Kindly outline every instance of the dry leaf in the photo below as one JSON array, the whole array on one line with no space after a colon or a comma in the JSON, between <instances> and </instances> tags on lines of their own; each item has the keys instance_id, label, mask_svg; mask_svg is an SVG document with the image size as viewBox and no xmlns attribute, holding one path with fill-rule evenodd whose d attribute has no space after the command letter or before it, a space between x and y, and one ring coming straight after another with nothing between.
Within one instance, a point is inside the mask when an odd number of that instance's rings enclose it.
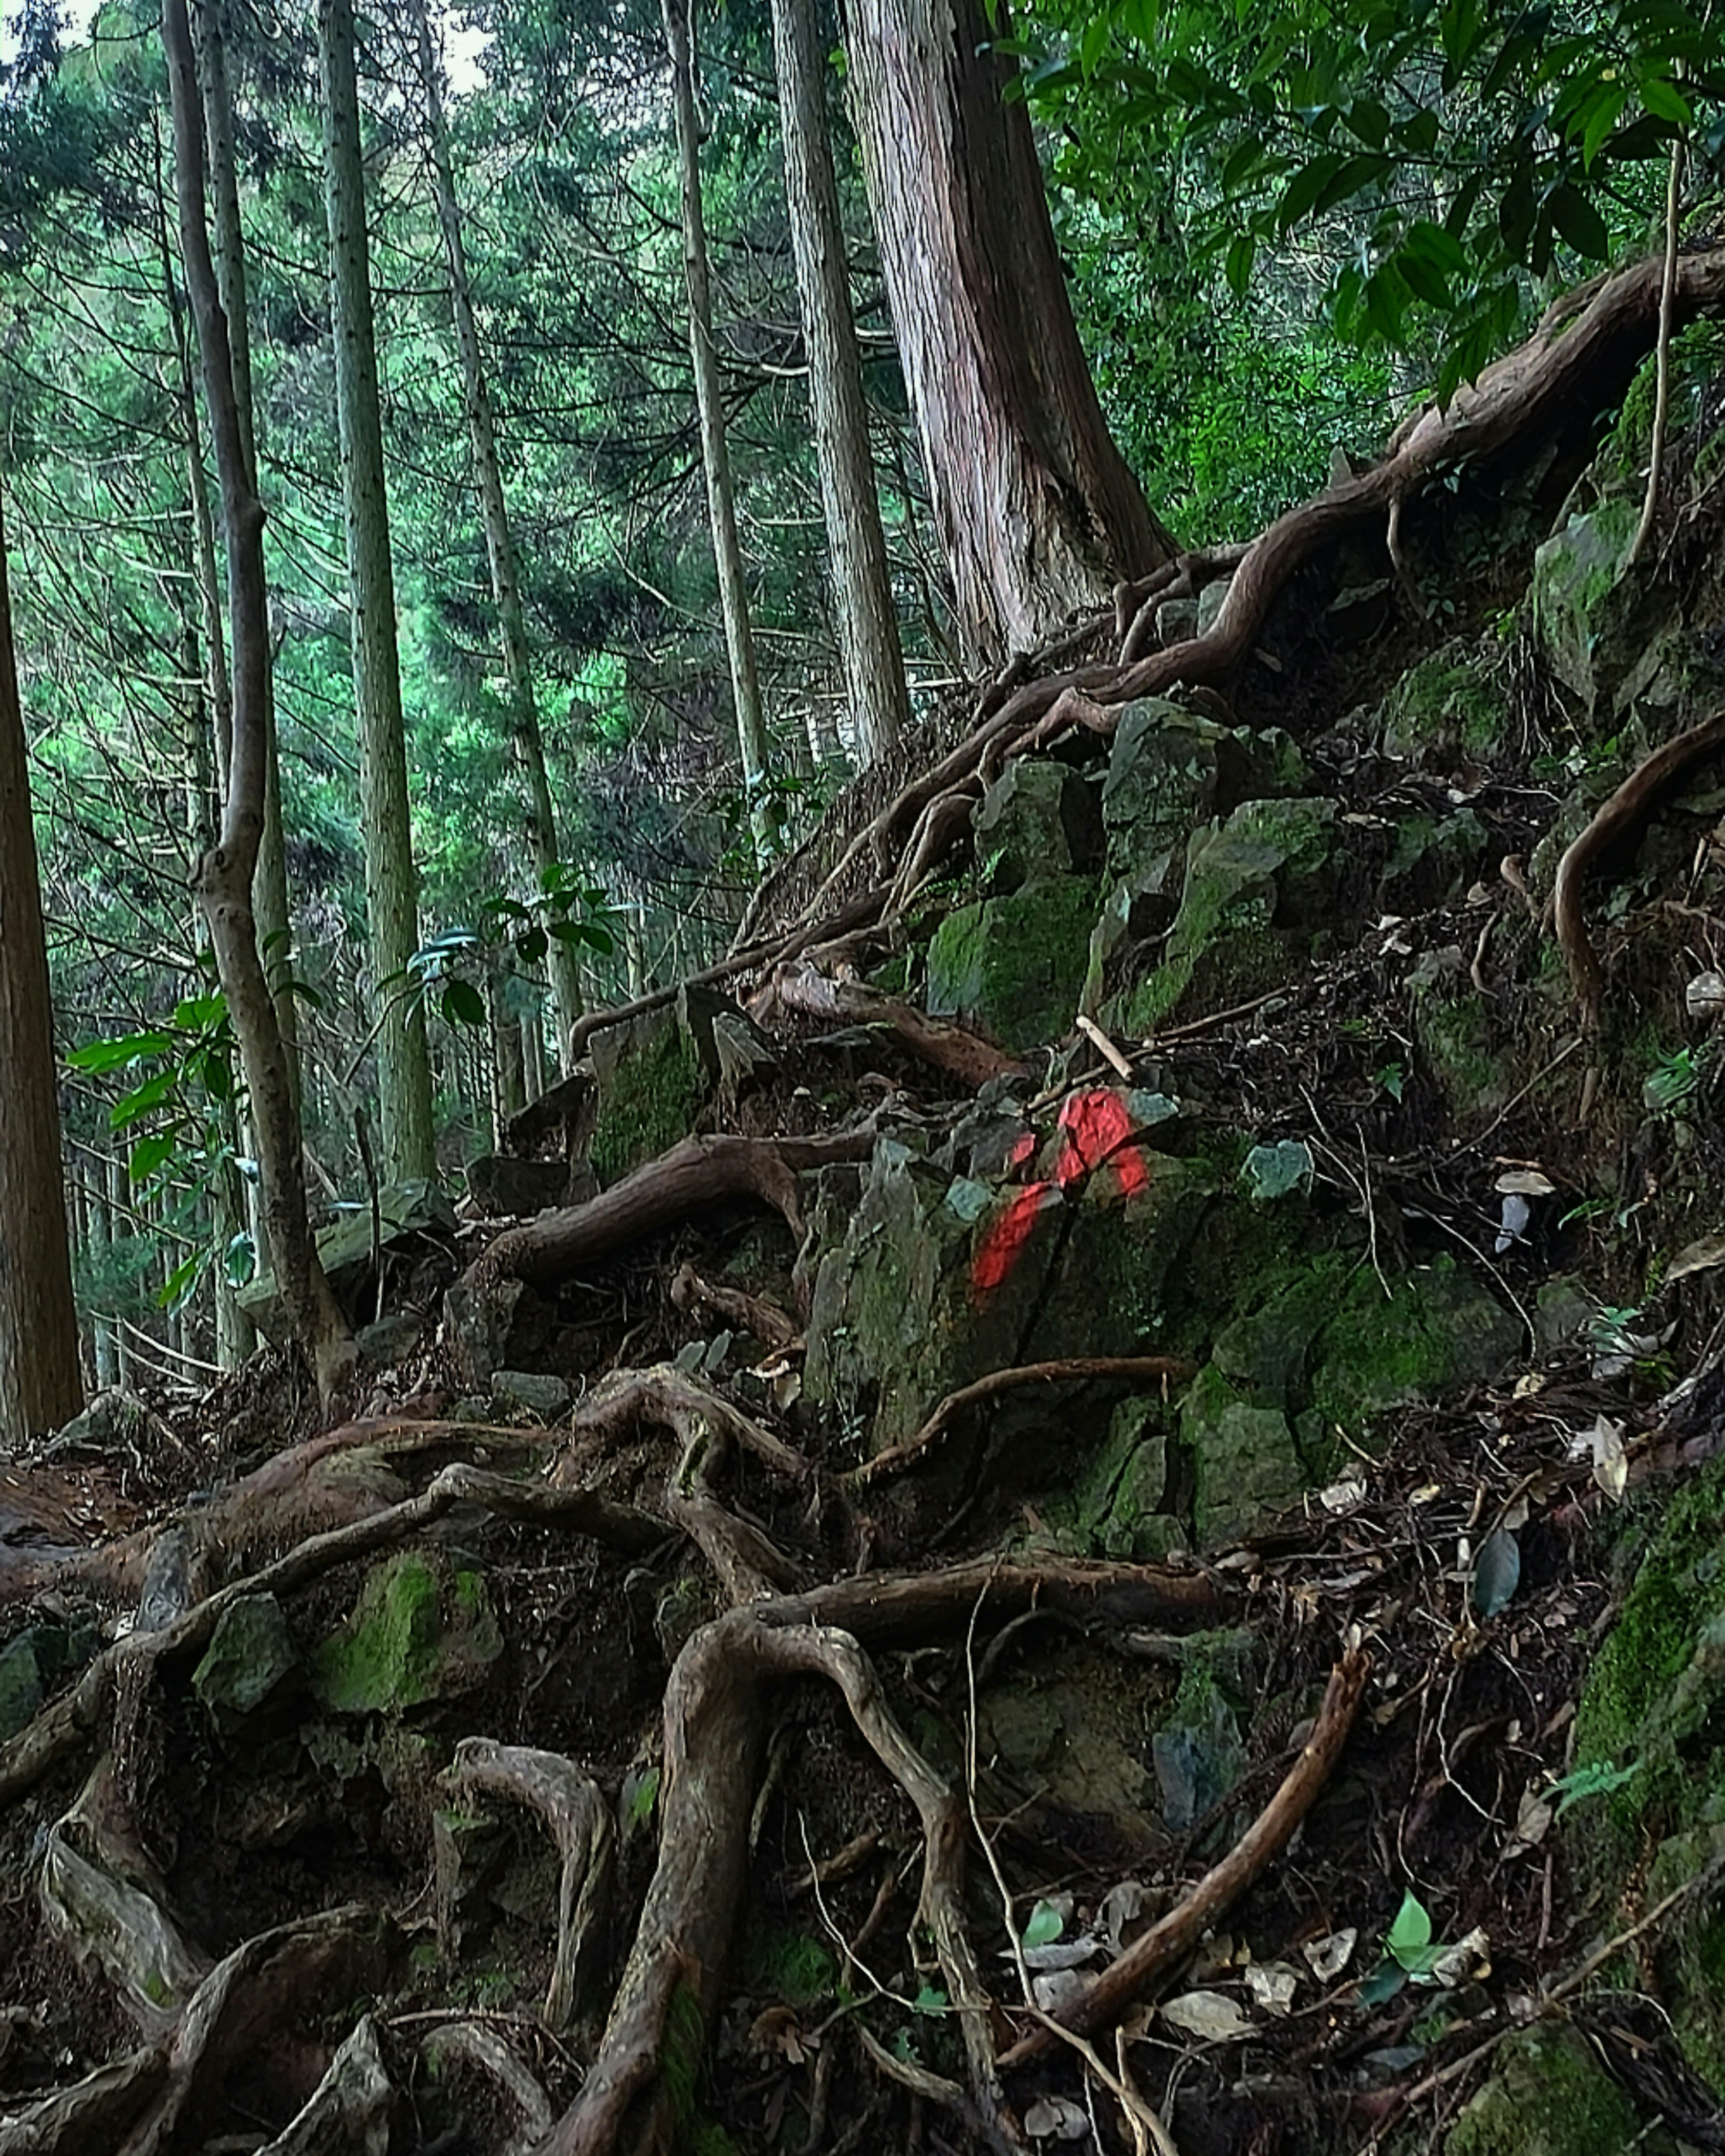
<instances>
[{"instance_id":1,"label":"dry leaf","mask_svg":"<svg viewBox=\"0 0 1725 2156\"><path fill-rule=\"evenodd\" d=\"M1091 1979L1077 1969L1062 1967L1034 1976L1031 1989L1034 2003L1046 2013L1057 2015L1064 2006L1089 1989Z\"/></svg>"},{"instance_id":2,"label":"dry leaf","mask_svg":"<svg viewBox=\"0 0 1725 2156\"><path fill-rule=\"evenodd\" d=\"M778 2005L764 2010L751 2025L749 2037L750 2049L763 2058L782 2056L794 2066L802 2064L808 2052L795 2010L787 2006Z\"/></svg>"},{"instance_id":3,"label":"dry leaf","mask_svg":"<svg viewBox=\"0 0 1725 2156\"><path fill-rule=\"evenodd\" d=\"M1331 1983L1344 1970L1352 1957L1358 1940L1358 1929L1350 1926L1320 1939L1306 1943L1301 1948L1303 1957L1320 1982Z\"/></svg>"},{"instance_id":4,"label":"dry leaf","mask_svg":"<svg viewBox=\"0 0 1725 2156\"><path fill-rule=\"evenodd\" d=\"M1266 1964L1253 1964L1245 1970L1246 1984L1255 2003L1271 2014L1279 2016L1286 2015L1292 2010L1299 1979L1297 1972L1287 1964L1279 1961Z\"/></svg>"},{"instance_id":5,"label":"dry leaf","mask_svg":"<svg viewBox=\"0 0 1725 2156\"><path fill-rule=\"evenodd\" d=\"M1667 1284L1698 1272L1713 1269L1725 1262L1725 1236L1710 1235L1692 1241L1673 1260L1665 1276Z\"/></svg>"},{"instance_id":6,"label":"dry leaf","mask_svg":"<svg viewBox=\"0 0 1725 2156\"><path fill-rule=\"evenodd\" d=\"M1572 1435L1568 1447L1570 1458L1591 1457L1593 1477L1598 1486L1615 1502L1621 1502L1626 1487L1627 1467L1623 1441L1624 1424L1612 1422L1601 1413L1589 1429Z\"/></svg>"},{"instance_id":7,"label":"dry leaf","mask_svg":"<svg viewBox=\"0 0 1725 2156\"><path fill-rule=\"evenodd\" d=\"M1455 1943L1442 1947L1434 1960L1428 1975L1414 1979L1430 1983L1444 1989L1453 1989L1468 1981L1477 1981L1490 1974L1489 1939L1484 1929L1476 1927Z\"/></svg>"},{"instance_id":8,"label":"dry leaf","mask_svg":"<svg viewBox=\"0 0 1725 2156\"><path fill-rule=\"evenodd\" d=\"M1227 2041L1250 2032L1253 2025L1232 2000L1212 1990L1195 1990L1164 2003L1160 2009L1161 2018L1171 2025L1209 2041Z\"/></svg>"},{"instance_id":9,"label":"dry leaf","mask_svg":"<svg viewBox=\"0 0 1725 2156\"><path fill-rule=\"evenodd\" d=\"M1506 1860L1538 1847L1552 1825L1555 1809L1543 1794L1530 1788L1522 1793L1514 1835L1503 1852Z\"/></svg>"},{"instance_id":10,"label":"dry leaf","mask_svg":"<svg viewBox=\"0 0 1725 2156\"><path fill-rule=\"evenodd\" d=\"M1331 1513L1339 1513L1348 1510L1363 1501L1366 1494L1364 1481L1357 1476L1348 1476L1328 1486L1319 1492L1319 1501Z\"/></svg>"},{"instance_id":11,"label":"dry leaf","mask_svg":"<svg viewBox=\"0 0 1725 2156\"><path fill-rule=\"evenodd\" d=\"M1025 2112L1023 2123L1027 2133L1037 2139L1076 2140L1088 2135L1090 2129L1089 2117L1082 2107L1061 2095L1040 2097Z\"/></svg>"}]
</instances>

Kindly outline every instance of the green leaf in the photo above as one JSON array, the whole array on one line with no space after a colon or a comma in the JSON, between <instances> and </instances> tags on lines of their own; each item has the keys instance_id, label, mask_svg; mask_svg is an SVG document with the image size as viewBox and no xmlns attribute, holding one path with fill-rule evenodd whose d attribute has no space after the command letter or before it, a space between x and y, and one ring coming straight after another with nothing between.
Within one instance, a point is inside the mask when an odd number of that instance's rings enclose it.
<instances>
[{"instance_id":1,"label":"green leaf","mask_svg":"<svg viewBox=\"0 0 1725 2156\"><path fill-rule=\"evenodd\" d=\"M1546 205L1553 224L1562 237L1584 257L1599 261L1608 258L1610 249L1608 231L1596 207L1571 183L1564 181L1551 192Z\"/></svg>"},{"instance_id":2,"label":"green leaf","mask_svg":"<svg viewBox=\"0 0 1725 2156\"><path fill-rule=\"evenodd\" d=\"M1628 100L1628 86L1620 81L1609 80L1601 83L1572 124L1572 136L1579 131L1584 167L1590 170L1598 150L1613 130Z\"/></svg>"},{"instance_id":3,"label":"green leaf","mask_svg":"<svg viewBox=\"0 0 1725 2156\"><path fill-rule=\"evenodd\" d=\"M133 1184L143 1183L177 1152L177 1139L174 1134L158 1132L145 1137L132 1148L129 1161L129 1175Z\"/></svg>"},{"instance_id":4,"label":"green leaf","mask_svg":"<svg viewBox=\"0 0 1725 2156\"><path fill-rule=\"evenodd\" d=\"M949 2009L949 1997L942 1989L924 1983L911 2003L913 2010L920 2015L935 2017L944 2015Z\"/></svg>"},{"instance_id":5,"label":"green leaf","mask_svg":"<svg viewBox=\"0 0 1725 2156\"><path fill-rule=\"evenodd\" d=\"M171 1309L182 1301L196 1285L208 1260L208 1251L199 1250L187 1258L169 1274L156 1298L158 1307Z\"/></svg>"},{"instance_id":6,"label":"green leaf","mask_svg":"<svg viewBox=\"0 0 1725 2156\"><path fill-rule=\"evenodd\" d=\"M1640 1772L1641 1762L1618 1769L1611 1761L1606 1760L1576 1768L1552 1785L1546 1795L1558 1799L1552 1816L1559 1820L1572 1805L1589 1798L1609 1794L1630 1783Z\"/></svg>"},{"instance_id":7,"label":"green leaf","mask_svg":"<svg viewBox=\"0 0 1725 2156\"><path fill-rule=\"evenodd\" d=\"M227 1015L226 998L220 991L197 998L185 999L177 1004L173 1014L173 1024L186 1032L201 1032L218 1024Z\"/></svg>"},{"instance_id":8,"label":"green leaf","mask_svg":"<svg viewBox=\"0 0 1725 2156\"><path fill-rule=\"evenodd\" d=\"M1430 155L1435 147L1440 136L1440 121L1436 110L1422 105L1399 126L1398 132L1404 149L1411 155L1423 157Z\"/></svg>"},{"instance_id":9,"label":"green leaf","mask_svg":"<svg viewBox=\"0 0 1725 2156\"><path fill-rule=\"evenodd\" d=\"M66 1060L72 1069L96 1075L120 1069L145 1056L167 1053L177 1045L172 1035L157 1030L94 1042L70 1052Z\"/></svg>"},{"instance_id":10,"label":"green leaf","mask_svg":"<svg viewBox=\"0 0 1725 2156\"><path fill-rule=\"evenodd\" d=\"M1396 1960L1386 1958L1377 1969L1359 1983L1358 1996L1361 2003L1368 2006L1383 2004L1396 1995L1405 1987L1408 1973Z\"/></svg>"},{"instance_id":11,"label":"green leaf","mask_svg":"<svg viewBox=\"0 0 1725 2156\"><path fill-rule=\"evenodd\" d=\"M249 1231L241 1230L231 1238L223 1255L223 1272L229 1286L236 1288L245 1285L255 1276L257 1270L256 1247Z\"/></svg>"},{"instance_id":12,"label":"green leaf","mask_svg":"<svg viewBox=\"0 0 1725 2156\"><path fill-rule=\"evenodd\" d=\"M546 930L536 924L522 932L515 941L516 954L524 963L536 964L545 957L549 947L549 940Z\"/></svg>"},{"instance_id":13,"label":"green leaf","mask_svg":"<svg viewBox=\"0 0 1725 2156\"><path fill-rule=\"evenodd\" d=\"M1431 1943L1433 1933L1432 1920L1424 1906L1411 1892L1408 1892L1385 1941L1386 1951L1404 1969Z\"/></svg>"},{"instance_id":14,"label":"green leaf","mask_svg":"<svg viewBox=\"0 0 1725 2156\"><path fill-rule=\"evenodd\" d=\"M1256 251L1256 239L1251 233L1245 232L1236 234L1230 243L1224 264L1225 279L1230 290L1236 299L1243 300L1249 292Z\"/></svg>"},{"instance_id":15,"label":"green leaf","mask_svg":"<svg viewBox=\"0 0 1725 2156\"><path fill-rule=\"evenodd\" d=\"M180 1075L177 1069L170 1069L157 1074L121 1097L110 1111L110 1128L117 1132L164 1105L175 1091Z\"/></svg>"},{"instance_id":16,"label":"green leaf","mask_svg":"<svg viewBox=\"0 0 1725 2156\"><path fill-rule=\"evenodd\" d=\"M1521 1563L1518 1544L1513 1533L1501 1526L1486 1537L1476 1558L1471 1585L1471 1599L1480 1617L1488 1620L1498 1614L1513 1597L1520 1584Z\"/></svg>"},{"instance_id":17,"label":"green leaf","mask_svg":"<svg viewBox=\"0 0 1725 2156\"><path fill-rule=\"evenodd\" d=\"M1024 1927L1021 1944L1028 1950L1051 1943L1060 1938L1064 1929L1064 1918L1058 1908L1045 1898L1036 1902Z\"/></svg>"},{"instance_id":18,"label":"green leaf","mask_svg":"<svg viewBox=\"0 0 1725 2156\"><path fill-rule=\"evenodd\" d=\"M444 984L440 999L440 1007L444 1018L449 1024L480 1027L485 1023L486 1014L484 999L472 983L459 978L454 978Z\"/></svg>"},{"instance_id":19,"label":"green leaf","mask_svg":"<svg viewBox=\"0 0 1725 2156\"><path fill-rule=\"evenodd\" d=\"M1284 190L1276 210L1278 225L1283 233L1288 232L1307 214L1332 177L1349 161L1339 152L1326 151L1315 157L1296 172Z\"/></svg>"},{"instance_id":20,"label":"green leaf","mask_svg":"<svg viewBox=\"0 0 1725 2156\"><path fill-rule=\"evenodd\" d=\"M1271 1200L1281 1198L1311 1178L1314 1169L1312 1154L1304 1140L1282 1139L1274 1145L1257 1145L1248 1154L1240 1171L1254 1199Z\"/></svg>"},{"instance_id":21,"label":"green leaf","mask_svg":"<svg viewBox=\"0 0 1725 2156\"><path fill-rule=\"evenodd\" d=\"M1674 83L1656 74L1645 78L1639 84L1639 95L1645 110L1652 116L1686 128L1692 124L1692 114L1689 103Z\"/></svg>"}]
</instances>

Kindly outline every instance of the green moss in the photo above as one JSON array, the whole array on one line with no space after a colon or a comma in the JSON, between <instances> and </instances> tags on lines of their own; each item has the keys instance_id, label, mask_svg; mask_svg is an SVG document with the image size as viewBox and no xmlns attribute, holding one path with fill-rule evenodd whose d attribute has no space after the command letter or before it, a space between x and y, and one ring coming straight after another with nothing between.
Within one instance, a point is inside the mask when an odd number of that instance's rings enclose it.
<instances>
[{"instance_id":1,"label":"green moss","mask_svg":"<svg viewBox=\"0 0 1725 2156\"><path fill-rule=\"evenodd\" d=\"M1635 2146L1640 2123L1632 2106L1577 2030L1556 2023L1539 2025L1504 2044L1491 2078L1470 2102L1445 2143L1445 2156L1603 2156Z\"/></svg>"},{"instance_id":2,"label":"green moss","mask_svg":"<svg viewBox=\"0 0 1725 2156\"><path fill-rule=\"evenodd\" d=\"M691 1132L706 1096L706 1078L696 1049L680 1028L667 1025L649 1041L622 1059L603 1094L589 1147L590 1161L601 1184L608 1184L665 1151Z\"/></svg>"},{"instance_id":3,"label":"green moss","mask_svg":"<svg viewBox=\"0 0 1725 2156\"><path fill-rule=\"evenodd\" d=\"M1288 978L1302 947L1282 929L1286 919L1307 912L1325 886L1333 841L1334 804L1326 798L1248 800L1226 820L1194 833L1188 844L1180 906L1158 966L1147 980L1118 1002L1109 1015L1122 1031L1146 1034L1196 988L1205 1002L1239 1000Z\"/></svg>"},{"instance_id":4,"label":"green moss","mask_svg":"<svg viewBox=\"0 0 1725 2156\"><path fill-rule=\"evenodd\" d=\"M1422 752L1491 754L1502 746L1506 709L1502 693L1485 671L1471 646L1458 639L1446 644L1404 674L1380 709L1383 747L1390 755L1418 758Z\"/></svg>"},{"instance_id":5,"label":"green moss","mask_svg":"<svg viewBox=\"0 0 1725 2156\"><path fill-rule=\"evenodd\" d=\"M961 908L942 921L928 949L927 1008L932 1016L953 1017L978 1026L1014 1054L1061 1039L1070 1031L1086 974L1091 933L1100 900L1096 883L1087 875L1045 877L1009 893Z\"/></svg>"},{"instance_id":6,"label":"green moss","mask_svg":"<svg viewBox=\"0 0 1725 2156\"><path fill-rule=\"evenodd\" d=\"M480 1574L470 1571L453 1582L418 1553L405 1553L370 1573L347 1623L318 1648L311 1665L313 1689L324 1704L339 1712L398 1712L464 1687L501 1653L501 1637Z\"/></svg>"},{"instance_id":7,"label":"green moss","mask_svg":"<svg viewBox=\"0 0 1725 2156\"><path fill-rule=\"evenodd\" d=\"M839 1974L836 1960L827 1944L806 1933L762 1920L747 1926L739 1959L745 1988L796 2005L807 2005L833 1993Z\"/></svg>"}]
</instances>

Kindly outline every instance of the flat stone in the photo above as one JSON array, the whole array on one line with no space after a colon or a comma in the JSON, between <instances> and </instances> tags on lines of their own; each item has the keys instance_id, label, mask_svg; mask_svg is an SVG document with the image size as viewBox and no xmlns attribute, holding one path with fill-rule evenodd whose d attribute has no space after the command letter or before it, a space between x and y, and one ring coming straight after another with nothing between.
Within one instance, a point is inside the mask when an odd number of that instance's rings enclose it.
<instances>
[{"instance_id":1,"label":"flat stone","mask_svg":"<svg viewBox=\"0 0 1725 2156\"><path fill-rule=\"evenodd\" d=\"M538 1373L500 1369L491 1378L491 1399L505 1410L531 1413L548 1422L568 1408L572 1396L570 1386L562 1378Z\"/></svg>"}]
</instances>

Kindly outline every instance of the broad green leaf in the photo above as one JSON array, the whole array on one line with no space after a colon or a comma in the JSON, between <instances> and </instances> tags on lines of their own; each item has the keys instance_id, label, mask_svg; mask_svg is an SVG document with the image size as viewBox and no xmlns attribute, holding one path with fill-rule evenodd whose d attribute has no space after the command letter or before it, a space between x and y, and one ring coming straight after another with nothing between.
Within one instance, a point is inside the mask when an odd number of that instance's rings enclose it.
<instances>
[{"instance_id":1,"label":"broad green leaf","mask_svg":"<svg viewBox=\"0 0 1725 2156\"><path fill-rule=\"evenodd\" d=\"M1045 1898L1036 1902L1025 1925L1022 1939L1022 1945L1028 1949L1049 1944L1060 1938L1064 1928L1064 1919L1059 1909Z\"/></svg>"},{"instance_id":2,"label":"broad green leaf","mask_svg":"<svg viewBox=\"0 0 1725 2156\"><path fill-rule=\"evenodd\" d=\"M257 1270L256 1248L249 1232L242 1229L231 1238L223 1255L223 1270L228 1284L234 1287L244 1286L254 1276Z\"/></svg>"},{"instance_id":3,"label":"broad green leaf","mask_svg":"<svg viewBox=\"0 0 1725 2156\"><path fill-rule=\"evenodd\" d=\"M1604 260L1609 254L1609 236L1597 208L1571 183L1565 182L1558 186L1548 197L1547 206L1552 223L1562 237L1579 253L1590 259Z\"/></svg>"},{"instance_id":4,"label":"broad green leaf","mask_svg":"<svg viewBox=\"0 0 1725 2156\"><path fill-rule=\"evenodd\" d=\"M142 1057L167 1053L177 1045L172 1035L157 1030L93 1042L70 1052L66 1059L69 1067L83 1072L99 1074L122 1068Z\"/></svg>"},{"instance_id":5,"label":"broad green leaf","mask_svg":"<svg viewBox=\"0 0 1725 2156\"><path fill-rule=\"evenodd\" d=\"M1571 1806L1591 1797L1609 1794L1630 1783L1641 1770L1639 1761L1620 1769L1608 1760L1579 1767L1552 1785L1546 1795L1558 1798L1553 1816L1559 1820Z\"/></svg>"},{"instance_id":6,"label":"broad green leaf","mask_svg":"<svg viewBox=\"0 0 1725 2156\"><path fill-rule=\"evenodd\" d=\"M1252 234L1247 232L1236 234L1229 244L1224 267L1226 283L1236 299L1244 300L1249 291L1256 252L1256 240Z\"/></svg>"},{"instance_id":7,"label":"broad green leaf","mask_svg":"<svg viewBox=\"0 0 1725 2156\"><path fill-rule=\"evenodd\" d=\"M1640 99L1645 111L1653 117L1686 127L1692 124L1692 113L1687 100L1673 83L1661 76L1655 74L1644 78L1639 85Z\"/></svg>"},{"instance_id":8,"label":"broad green leaf","mask_svg":"<svg viewBox=\"0 0 1725 2156\"><path fill-rule=\"evenodd\" d=\"M1281 231L1288 232L1307 214L1332 178L1348 161L1341 153L1327 151L1312 159L1296 174L1285 188L1277 208L1277 220Z\"/></svg>"},{"instance_id":9,"label":"broad green leaf","mask_svg":"<svg viewBox=\"0 0 1725 2156\"><path fill-rule=\"evenodd\" d=\"M1431 1918L1424 1906L1411 1892L1408 1892L1385 1941L1386 1951L1405 1968L1409 1966L1409 1957L1417 1955L1430 1944L1433 1934Z\"/></svg>"},{"instance_id":10,"label":"broad green leaf","mask_svg":"<svg viewBox=\"0 0 1725 2156\"><path fill-rule=\"evenodd\" d=\"M1394 1958L1386 1958L1377 1968L1360 1982L1358 1990L1359 2002L1368 2006L1385 2003L1405 1988L1409 1972Z\"/></svg>"},{"instance_id":11,"label":"broad green leaf","mask_svg":"<svg viewBox=\"0 0 1725 2156\"><path fill-rule=\"evenodd\" d=\"M486 1016L485 1001L473 983L457 977L444 983L440 1000L440 1006L445 1019L451 1024L477 1027L485 1024Z\"/></svg>"},{"instance_id":12,"label":"broad green leaf","mask_svg":"<svg viewBox=\"0 0 1725 2156\"><path fill-rule=\"evenodd\" d=\"M196 1285L208 1260L208 1252L200 1250L187 1258L169 1274L156 1298L158 1307L171 1309L183 1299Z\"/></svg>"},{"instance_id":13,"label":"broad green leaf","mask_svg":"<svg viewBox=\"0 0 1725 2156\"><path fill-rule=\"evenodd\" d=\"M177 1137L172 1133L157 1132L145 1137L132 1148L129 1161L129 1173L131 1182L135 1184L144 1183L167 1162L177 1152Z\"/></svg>"},{"instance_id":14,"label":"broad green leaf","mask_svg":"<svg viewBox=\"0 0 1725 2156\"><path fill-rule=\"evenodd\" d=\"M170 1069L157 1074L121 1097L110 1111L110 1129L117 1132L164 1105L176 1090L180 1074L177 1069Z\"/></svg>"},{"instance_id":15,"label":"broad green leaf","mask_svg":"<svg viewBox=\"0 0 1725 2156\"><path fill-rule=\"evenodd\" d=\"M1310 1179L1314 1169L1312 1155L1304 1140L1284 1139L1275 1144L1255 1146L1246 1157L1241 1173L1255 1199L1271 1200L1281 1198Z\"/></svg>"}]
</instances>

